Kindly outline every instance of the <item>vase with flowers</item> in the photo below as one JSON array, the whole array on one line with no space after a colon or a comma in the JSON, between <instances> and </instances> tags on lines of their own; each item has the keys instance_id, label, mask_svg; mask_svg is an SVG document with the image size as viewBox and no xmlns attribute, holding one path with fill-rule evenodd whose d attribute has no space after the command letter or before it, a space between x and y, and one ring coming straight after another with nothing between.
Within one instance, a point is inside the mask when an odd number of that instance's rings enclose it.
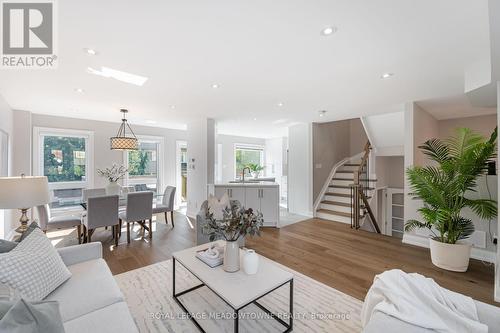
<instances>
[{"instance_id":1,"label":"vase with flowers","mask_svg":"<svg viewBox=\"0 0 500 333\"><path fill-rule=\"evenodd\" d=\"M121 191L121 187L118 183L119 180L124 177L129 170L123 166L119 166L114 163L111 168L97 169L97 172L99 176L107 178L108 184L105 189L107 195L119 195Z\"/></svg>"},{"instance_id":2,"label":"vase with flowers","mask_svg":"<svg viewBox=\"0 0 500 333\"><path fill-rule=\"evenodd\" d=\"M223 215L222 219L216 219L213 213L209 209L206 216L207 222L203 228L203 233L209 235L210 242L221 238L226 241L226 246L224 252L224 258L223 267L226 272L237 272L240 268L240 259L238 241L240 237L260 235L260 228L263 224L263 217L262 213L253 210L252 208L246 209L239 204L233 202L230 207L226 207L223 211Z\"/></svg>"}]
</instances>

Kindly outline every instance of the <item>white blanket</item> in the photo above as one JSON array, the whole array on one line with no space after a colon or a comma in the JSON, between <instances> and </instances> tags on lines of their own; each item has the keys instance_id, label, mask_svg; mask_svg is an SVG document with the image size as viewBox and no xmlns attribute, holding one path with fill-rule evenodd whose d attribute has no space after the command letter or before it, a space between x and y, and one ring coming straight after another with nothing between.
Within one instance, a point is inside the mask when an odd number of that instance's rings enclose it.
<instances>
[{"instance_id":1,"label":"white blanket","mask_svg":"<svg viewBox=\"0 0 500 333\"><path fill-rule=\"evenodd\" d=\"M374 282L365 299L361 315L363 328L367 324L374 313L379 311L416 326L440 332L468 333L473 332L477 333L488 332L488 327L478 321L477 309L472 298L448 290L439 286L434 280L415 273L408 274L400 270L394 269L375 276Z\"/></svg>"}]
</instances>

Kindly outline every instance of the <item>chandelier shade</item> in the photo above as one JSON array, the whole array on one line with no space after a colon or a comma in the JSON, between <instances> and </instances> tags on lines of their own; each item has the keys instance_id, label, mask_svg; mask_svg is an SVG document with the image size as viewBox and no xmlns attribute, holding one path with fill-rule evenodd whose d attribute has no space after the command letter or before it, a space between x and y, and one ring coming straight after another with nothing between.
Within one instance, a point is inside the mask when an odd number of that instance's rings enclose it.
<instances>
[{"instance_id":1,"label":"chandelier shade","mask_svg":"<svg viewBox=\"0 0 500 333\"><path fill-rule=\"evenodd\" d=\"M134 133L127 121L126 117L126 113L129 111L125 109L122 109L119 111L123 113L122 123L120 127L116 136L110 138L110 142L111 150L138 150L138 142L137 138ZM127 129L128 129L130 133L127 137Z\"/></svg>"}]
</instances>

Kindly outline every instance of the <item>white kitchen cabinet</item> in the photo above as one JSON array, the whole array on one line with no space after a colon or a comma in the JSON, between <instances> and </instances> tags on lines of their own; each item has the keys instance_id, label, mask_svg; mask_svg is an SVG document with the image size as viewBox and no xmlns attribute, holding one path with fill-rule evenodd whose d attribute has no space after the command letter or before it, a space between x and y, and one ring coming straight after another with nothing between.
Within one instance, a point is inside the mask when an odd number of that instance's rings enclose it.
<instances>
[{"instance_id":1,"label":"white kitchen cabinet","mask_svg":"<svg viewBox=\"0 0 500 333\"><path fill-rule=\"evenodd\" d=\"M268 226L275 227L279 226L279 185L275 183L256 184L248 183L246 184L221 184L209 185L209 193L214 194L219 198L226 192L231 200L237 200L246 208L251 208L262 213L264 220L264 226Z\"/></svg>"}]
</instances>

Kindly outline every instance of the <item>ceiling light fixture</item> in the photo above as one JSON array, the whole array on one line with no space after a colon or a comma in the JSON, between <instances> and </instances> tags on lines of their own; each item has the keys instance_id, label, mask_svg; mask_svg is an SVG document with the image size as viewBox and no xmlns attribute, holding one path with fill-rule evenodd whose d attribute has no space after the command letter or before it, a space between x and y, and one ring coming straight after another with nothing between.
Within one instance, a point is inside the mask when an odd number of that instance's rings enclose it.
<instances>
[{"instance_id":1,"label":"ceiling light fixture","mask_svg":"<svg viewBox=\"0 0 500 333\"><path fill-rule=\"evenodd\" d=\"M322 111L319 111L319 117L323 117L326 113L328 111L324 110L320 110Z\"/></svg>"},{"instance_id":2,"label":"ceiling light fixture","mask_svg":"<svg viewBox=\"0 0 500 333\"><path fill-rule=\"evenodd\" d=\"M171 105L170 107L171 109L175 109L177 107L175 105Z\"/></svg>"},{"instance_id":3,"label":"ceiling light fixture","mask_svg":"<svg viewBox=\"0 0 500 333\"><path fill-rule=\"evenodd\" d=\"M338 29L334 26L331 26L324 28L321 32L322 35L324 36L328 36L336 32L337 30Z\"/></svg>"},{"instance_id":4,"label":"ceiling light fixture","mask_svg":"<svg viewBox=\"0 0 500 333\"><path fill-rule=\"evenodd\" d=\"M257 121L257 118L253 118L254 121Z\"/></svg>"},{"instance_id":5,"label":"ceiling light fixture","mask_svg":"<svg viewBox=\"0 0 500 333\"><path fill-rule=\"evenodd\" d=\"M282 107L284 104L281 102L280 101L277 105L279 106L277 107Z\"/></svg>"},{"instance_id":6,"label":"ceiling light fixture","mask_svg":"<svg viewBox=\"0 0 500 333\"><path fill-rule=\"evenodd\" d=\"M129 110L123 109L119 109L123 114L122 122L116 136L110 138L110 144L111 150L138 150L138 140L130 126L127 121L126 116ZM127 136L126 129L128 128L131 134L131 135Z\"/></svg>"},{"instance_id":7,"label":"ceiling light fixture","mask_svg":"<svg viewBox=\"0 0 500 333\"><path fill-rule=\"evenodd\" d=\"M381 79L387 79L392 77L393 76L395 75L392 73L385 73L381 75Z\"/></svg>"},{"instance_id":8,"label":"ceiling light fixture","mask_svg":"<svg viewBox=\"0 0 500 333\"><path fill-rule=\"evenodd\" d=\"M74 88L75 92L80 93L84 93L84 89L80 88L75 88L75 90Z\"/></svg>"},{"instance_id":9,"label":"ceiling light fixture","mask_svg":"<svg viewBox=\"0 0 500 333\"><path fill-rule=\"evenodd\" d=\"M212 84L212 88L214 89L218 89L219 87L219 85L217 84Z\"/></svg>"},{"instance_id":10,"label":"ceiling light fixture","mask_svg":"<svg viewBox=\"0 0 500 333\"><path fill-rule=\"evenodd\" d=\"M149 78L145 77L125 72L106 67L102 66L100 70L95 69L90 67L86 68L88 73L100 76L107 78L112 78L125 83L133 84L138 86L142 86Z\"/></svg>"},{"instance_id":11,"label":"ceiling light fixture","mask_svg":"<svg viewBox=\"0 0 500 333\"><path fill-rule=\"evenodd\" d=\"M97 51L93 49L89 48L84 48L84 51L89 55L97 55Z\"/></svg>"}]
</instances>

